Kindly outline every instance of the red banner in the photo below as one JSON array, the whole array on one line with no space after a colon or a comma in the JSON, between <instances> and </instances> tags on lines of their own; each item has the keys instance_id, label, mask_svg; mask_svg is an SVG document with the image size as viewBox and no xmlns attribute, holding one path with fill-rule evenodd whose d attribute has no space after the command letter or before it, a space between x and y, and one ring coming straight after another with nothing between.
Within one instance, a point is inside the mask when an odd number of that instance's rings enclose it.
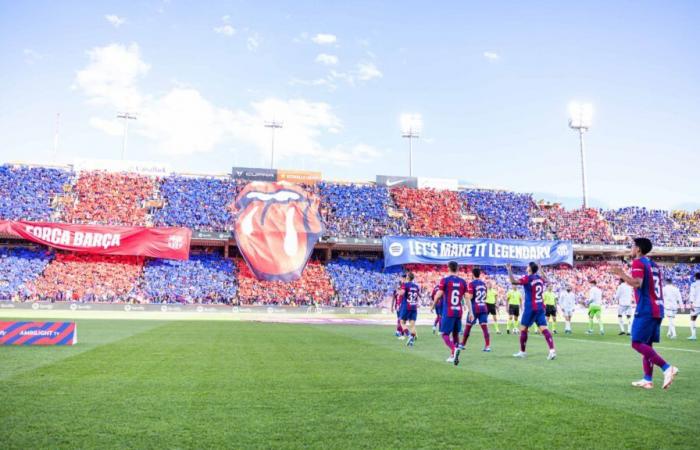
<instances>
[{"instance_id":1,"label":"red banner","mask_svg":"<svg viewBox=\"0 0 700 450\"><path fill-rule=\"evenodd\" d=\"M78 252L98 254L144 256L160 258L185 260L189 258L189 251L192 231L186 228L167 227L157 228L114 226L88 225L19 221L0 221L0 231L19 236L27 240L60 249Z\"/></svg>"}]
</instances>

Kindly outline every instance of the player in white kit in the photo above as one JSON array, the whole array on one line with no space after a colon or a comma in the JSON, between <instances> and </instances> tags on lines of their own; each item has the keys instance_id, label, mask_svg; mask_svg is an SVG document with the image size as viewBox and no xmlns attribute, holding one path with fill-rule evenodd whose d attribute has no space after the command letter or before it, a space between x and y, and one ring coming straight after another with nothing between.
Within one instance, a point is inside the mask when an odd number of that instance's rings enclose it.
<instances>
[{"instance_id":1,"label":"player in white kit","mask_svg":"<svg viewBox=\"0 0 700 450\"><path fill-rule=\"evenodd\" d=\"M697 340L696 331L696 321L699 314L700 316L700 272L695 274L695 281L691 284L689 301L691 309L691 320L690 324L691 336L687 339L692 340Z\"/></svg>"},{"instance_id":2,"label":"player in white kit","mask_svg":"<svg viewBox=\"0 0 700 450\"><path fill-rule=\"evenodd\" d=\"M559 296L559 307L561 308L565 321L565 334L572 334L571 324L571 320L574 312L576 301L576 295L572 292L572 288L569 284L564 292L563 290Z\"/></svg>"},{"instance_id":3,"label":"player in white kit","mask_svg":"<svg viewBox=\"0 0 700 450\"><path fill-rule=\"evenodd\" d=\"M618 304L618 319L620 330L619 335L630 335L632 319L634 311L632 306L634 293L632 287L620 279L620 283L617 288L614 299ZM623 316L627 318L627 328L625 331L625 326Z\"/></svg>"},{"instance_id":4,"label":"player in white kit","mask_svg":"<svg viewBox=\"0 0 700 450\"><path fill-rule=\"evenodd\" d=\"M667 337L674 340L677 336L674 322L678 308L682 304L682 300L680 290L675 286L670 278L666 278L665 281L665 285L663 289L664 310L664 314L668 321L668 328Z\"/></svg>"}]
</instances>

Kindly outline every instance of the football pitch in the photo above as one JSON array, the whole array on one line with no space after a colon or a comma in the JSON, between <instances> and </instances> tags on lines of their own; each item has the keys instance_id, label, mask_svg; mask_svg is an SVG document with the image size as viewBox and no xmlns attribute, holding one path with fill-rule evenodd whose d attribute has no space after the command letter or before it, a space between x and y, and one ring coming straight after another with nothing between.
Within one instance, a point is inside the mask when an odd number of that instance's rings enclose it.
<instances>
[{"instance_id":1,"label":"football pitch","mask_svg":"<svg viewBox=\"0 0 700 450\"><path fill-rule=\"evenodd\" d=\"M678 341L662 340L660 353L681 371L669 391L661 389L661 372L655 369L655 390L648 391L632 388L629 382L641 378L641 359L629 346L629 337L614 334L585 336L583 325L577 325L572 336L555 335L558 359L546 361L546 345L542 336L530 335L527 360L515 360L511 354L519 349L516 335L492 335L492 354L480 352L483 342L480 329L475 329L457 367L446 363L447 349L428 327L420 327L417 345L410 349L394 337L391 326L279 324L275 323L219 321L78 320L79 344L73 347L0 347L0 448L208 448L212 447L317 448L617 448L698 448L697 425L700 421L700 344L685 340L689 329L680 327Z\"/></svg>"}]
</instances>

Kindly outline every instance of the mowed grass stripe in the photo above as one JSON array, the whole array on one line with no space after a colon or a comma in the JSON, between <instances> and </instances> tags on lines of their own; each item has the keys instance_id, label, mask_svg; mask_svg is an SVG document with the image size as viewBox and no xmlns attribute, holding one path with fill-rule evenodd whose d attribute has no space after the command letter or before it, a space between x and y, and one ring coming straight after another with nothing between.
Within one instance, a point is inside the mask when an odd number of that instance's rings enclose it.
<instances>
[{"instance_id":1,"label":"mowed grass stripe","mask_svg":"<svg viewBox=\"0 0 700 450\"><path fill-rule=\"evenodd\" d=\"M542 396L557 395L566 403L570 399L582 401L625 414L632 414L693 431L700 416L696 392L700 383L700 359L691 355L674 353L668 361L681 367L682 373L669 391L661 390L663 376L659 369L655 369L656 390L652 391L641 391L630 386L631 381L641 378L641 358L629 347L629 342L618 345L610 340L629 340L623 336L591 336L588 342L562 335L555 335L555 341L559 356L555 361L546 361L547 347L542 336L530 335L528 341L528 358L521 360L513 358L512 354L520 349L518 336L491 334L493 353L482 353L483 338L479 328L476 333L472 330L467 349L462 352L461 363L457 370L486 375L492 380L492 386L501 386L501 381L507 381L526 389L532 389ZM429 360L436 364L451 368L443 361L449 354L440 337L432 335L428 327L419 329L419 341L413 349L407 348L403 343L390 336L392 330L388 327L379 328L363 333L354 333L349 328L327 328L326 330L400 353ZM594 344L615 344L615 348L604 345L595 348Z\"/></svg>"},{"instance_id":2,"label":"mowed grass stripe","mask_svg":"<svg viewBox=\"0 0 700 450\"><path fill-rule=\"evenodd\" d=\"M174 322L162 326L8 380L0 397L6 408L0 411L1 430L8 448L33 447L311 447L338 448L455 447L502 448L506 447L609 448L688 447L693 436L684 428L633 415L634 399L627 412L611 411L596 401L571 399L521 385L526 374L500 379L471 368L465 370L436 363L445 356L426 333L413 356L387 336L388 327L337 327L227 322ZM529 373L538 373L533 358L531 367L524 365ZM429 357L414 357L424 351L432 353ZM47 404L53 414L47 417Z\"/></svg>"},{"instance_id":3,"label":"mowed grass stripe","mask_svg":"<svg viewBox=\"0 0 700 450\"><path fill-rule=\"evenodd\" d=\"M92 350L103 345L127 338L163 325L167 323L163 321L138 321L102 320L98 321L90 320L76 320L78 335L78 344L74 346L57 346L49 347L39 346L29 349L16 346L0 347L0 380L5 380L11 377L19 375L26 371L53 364L60 361ZM68 321L71 320L44 318L46 319L31 319L37 322ZM4 321L11 319L0 319Z\"/></svg>"}]
</instances>

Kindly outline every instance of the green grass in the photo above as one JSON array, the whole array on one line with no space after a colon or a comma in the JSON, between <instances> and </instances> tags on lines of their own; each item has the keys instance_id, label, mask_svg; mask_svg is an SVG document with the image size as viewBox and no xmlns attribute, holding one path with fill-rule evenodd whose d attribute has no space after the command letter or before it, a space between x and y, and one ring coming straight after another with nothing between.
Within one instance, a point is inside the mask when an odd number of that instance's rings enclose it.
<instances>
[{"instance_id":1,"label":"green grass","mask_svg":"<svg viewBox=\"0 0 700 450\"><path fill-rule=\"evenodd\" d=\"M572 337L555 335L559 359L546 362L546 346L541 336L530 336L528 359L516 361L511 355L518 347L517 336L494 336L492 354L481 353L481 331L475 332L458 368L443 362L448 355L441 340L422 328L417 346L411 350L391 336L391 327L281 324L242 322L168 322L87 320L78 322L80 344L72 348L0 348L0 448L284 447L463 448L697 448L697 424L700 420L700 345L683 340L662 342L662 354L682 371L669 392L660 389L660 373L656 371L657 388L651 391L634 390L628 383L641 377L641 360L628 345L628 338L615 336L584 336L580 326Z\"/></svg>"}]
</instances>

